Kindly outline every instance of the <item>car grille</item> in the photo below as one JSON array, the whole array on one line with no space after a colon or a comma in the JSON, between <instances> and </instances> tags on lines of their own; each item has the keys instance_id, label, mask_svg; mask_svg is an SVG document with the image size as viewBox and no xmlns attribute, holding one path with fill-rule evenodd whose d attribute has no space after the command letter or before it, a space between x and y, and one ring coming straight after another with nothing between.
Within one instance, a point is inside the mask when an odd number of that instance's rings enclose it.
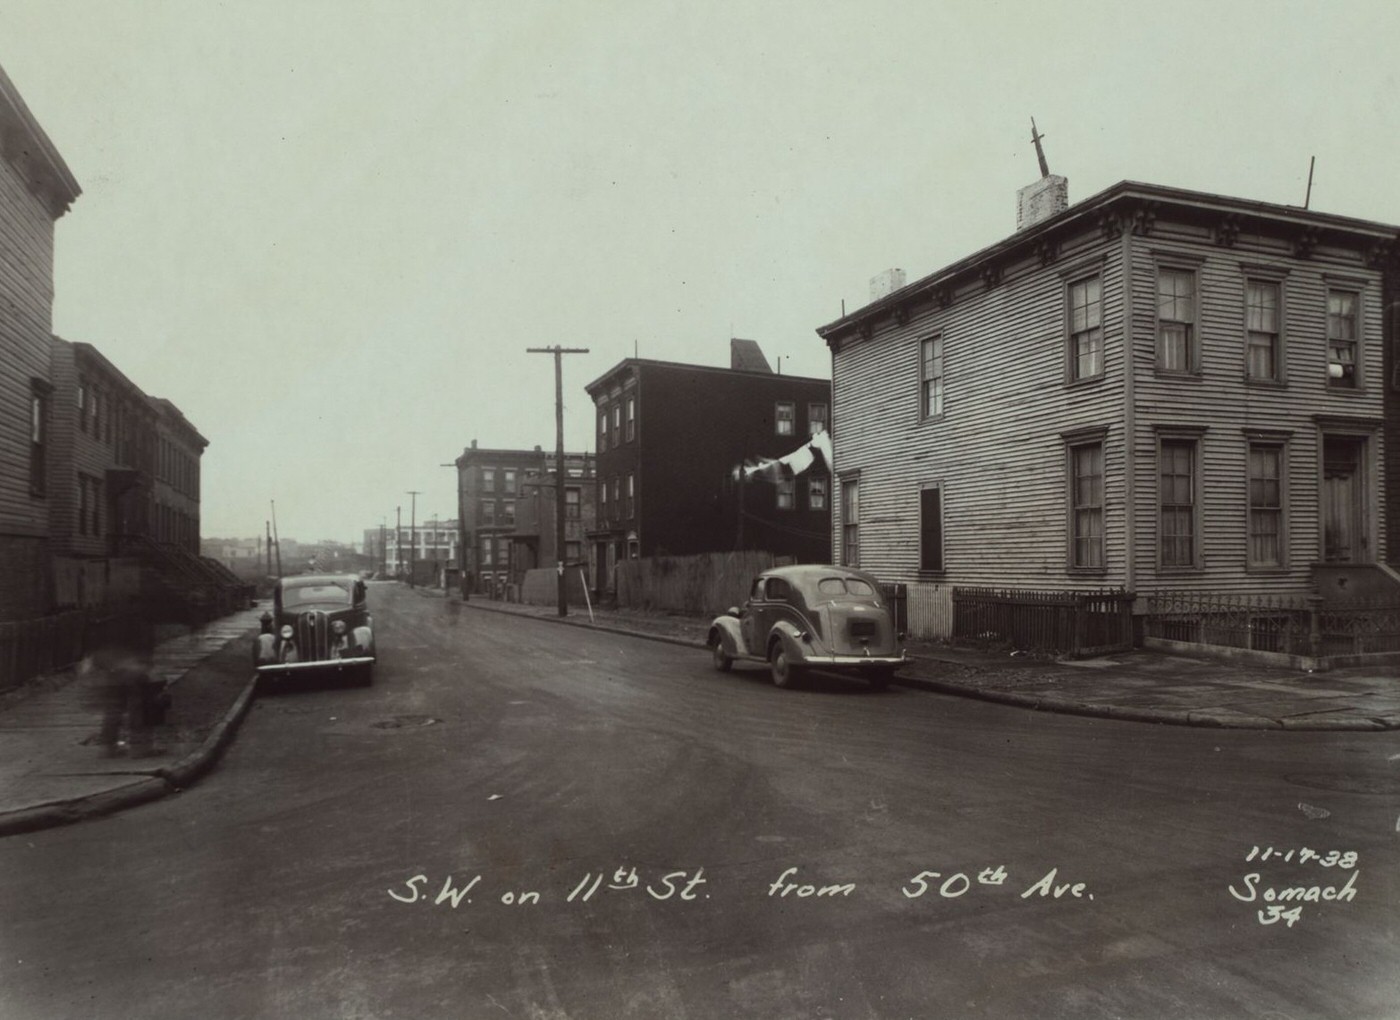
<instances>
[{"instance_id":1,"label":"car grille","mask_svg":"<svg viewBox=\"0 0 1400 1020\"><path fill-rule=\"evenodd\" d=\"M331 622L327 613L318 611L309 611L299 615L296 620L294 641L301 661L317 661L331 658Z\"/></svg>"}]
</instances>

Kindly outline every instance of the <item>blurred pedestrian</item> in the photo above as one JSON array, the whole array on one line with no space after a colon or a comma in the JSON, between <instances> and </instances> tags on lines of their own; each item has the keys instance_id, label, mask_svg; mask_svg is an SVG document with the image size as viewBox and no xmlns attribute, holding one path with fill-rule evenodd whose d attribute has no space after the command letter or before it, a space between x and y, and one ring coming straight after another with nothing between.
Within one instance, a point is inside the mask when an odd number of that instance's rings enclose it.
<instances>
[{"instance_id":1,"label":"blurred pedestrian","mask_svg":"<svg viewBox=\"0 0 1400 1020\"><path fill-rule=\"evenodd\" d=\"M83 665L92 675L95 692L103 714L98 740L109 758L122 755L124 746L131 755L140 757L159 753L154 746L154 727L164 696L164 684L152 676L154 641L151 627L139 614L110 618L102 624L94 649Z\"/></svg>"}]
</instances>

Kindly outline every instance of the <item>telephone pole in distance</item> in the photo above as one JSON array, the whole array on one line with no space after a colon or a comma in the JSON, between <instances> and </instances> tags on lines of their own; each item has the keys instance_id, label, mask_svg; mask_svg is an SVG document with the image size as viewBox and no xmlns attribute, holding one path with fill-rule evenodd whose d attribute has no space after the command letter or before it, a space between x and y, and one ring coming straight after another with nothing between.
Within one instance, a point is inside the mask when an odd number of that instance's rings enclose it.
<instances>
[{"instance_id":1,"label":"telephone pole in distance","mask_svg":"<svg viewBox=\"0 0 1400 1020\"><path fill-rule=\"evenodd\" d=\"M562 354L587 354L590 350L578 348L566 348L556 345L548 348L529 348L526 353L539 353L552 354L554 359L556 407L556 480L555 485L556 507L556 552L558 580L558 615L562 617L568 614L567 602L565 562L566 523L565 519L566 509L565 483L566 479L563 422Z\"/></svg>"}]
</instances>

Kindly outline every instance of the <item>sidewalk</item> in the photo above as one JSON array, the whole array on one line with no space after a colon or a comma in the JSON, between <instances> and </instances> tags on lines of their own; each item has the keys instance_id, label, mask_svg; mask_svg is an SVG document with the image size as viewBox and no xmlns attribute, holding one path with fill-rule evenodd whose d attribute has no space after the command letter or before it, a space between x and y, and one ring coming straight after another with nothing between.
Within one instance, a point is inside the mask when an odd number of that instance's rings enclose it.
<instances>
[{"instance_id":1,"label":"sidewalk","mask_svg":"<svg viewBox=\"0 0 1400 1020\"><path fill-rule=\"evenodd\" d=\"M155 651L155 673L170 683L171 703L166 725L156 729L156 743L165 753L147 758L106 758L95 740L102 714L90 699L90 679L72 671L38 679L0 698L0 836L75 821L160 797L186 786L214 764L252 698L249 644L264 605L219 619L189 634L162 642Z\"/></svg>"},{"instance_id":2,"label":"sidewalk","mask_svg":"<svg viewBox=\"0 0 1400 1020\"><path fill-rule=\"evenodd\" d=\"M157 647L156 671L171 683L172 708L157 742L167 753L150 759L104 758L92 740L98 729L101 712L89 706L86 679L71 673L36 680L21 691L0 695L0 836L77 821L178 792L211 767L231 738L254 696L248 646L265 607L260 604ZM1349 669L1314 675L1147 652L1075 662L1052 661L917 642L910 647L912 660L895 681L905 687L989 700L1032 709L1152 723L1293 730L1400 730L1400 680L1393 669ZM562 620L556 608L504 603L477 598L465 601L420 587L419 596L446 600L452 612L511 613L554 623L645 637L703 650L709 620L668 614L595 610L574 606Z\"/></svg>"}]
</instances>

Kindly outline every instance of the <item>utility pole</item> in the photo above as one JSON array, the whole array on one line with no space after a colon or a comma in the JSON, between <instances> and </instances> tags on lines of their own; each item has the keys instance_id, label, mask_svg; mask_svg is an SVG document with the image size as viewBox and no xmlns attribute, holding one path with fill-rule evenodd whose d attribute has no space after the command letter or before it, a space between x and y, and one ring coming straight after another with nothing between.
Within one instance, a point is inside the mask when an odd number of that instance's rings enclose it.
<instances>
[{"instance_id":1,"label":"utility pole","mask_svg":"<svg viewBox=\"0 0 1400 1020\"><path fill-rule=\"evenodd\" d=\"M277 523L275 509L275 501L270 501L271 514L272 537L276 550L276 558L277 574L279 581L282 577L282 563L280 553L280 537L277 530Z\"/></svg>"},{"instance_id":2,"label":"utility pole","mask_svg":"<svg viewBox=\"0 0 1400 1020\"><path fill-rule=\"evenodd\" d=\"M402 577L403 566L401 532L401 506L396 506L396 529L395 533L396 555L396 579Z\"/></svg>"},{"instance_id":3,"label":"utility pole","mask_svg":"<svg viewBox=\"0 0 1400 1020\"><path fill-rule=\"evenodd\" d=\"M416 495L421 493L415 489L406 493L411 495L410 553L409 562L409 587L414 587L414 562L416 558Z\"/></svg>"},{"instance_id":4,"label":"utility pole","mask_svg":"<svg viewBox=\"0 0 1400 1020\"><path fill-rule=\"evenodd\" d=\"M381 576L387 572L386 528L386 520L382 516L380 530L380 565L379 572Z\"/></svg>"},{"instance_id":5,"label":"utility pole","mask_svg":"<svg viewBox=\"0 0 1400 1020\"><path fill-rule=\"evenodd\" d=\"M556 408L556 482L555 486L556 502L556 553L558 577L558 615L562 617L568 615L565 571L566 507L565 481L566 477L563 431L562 354L587 354L589 349L564 348L556 344L553 348L529 348L526 353L543 353L552 354L554 359Z\"/></svg>"}]
</instances>

